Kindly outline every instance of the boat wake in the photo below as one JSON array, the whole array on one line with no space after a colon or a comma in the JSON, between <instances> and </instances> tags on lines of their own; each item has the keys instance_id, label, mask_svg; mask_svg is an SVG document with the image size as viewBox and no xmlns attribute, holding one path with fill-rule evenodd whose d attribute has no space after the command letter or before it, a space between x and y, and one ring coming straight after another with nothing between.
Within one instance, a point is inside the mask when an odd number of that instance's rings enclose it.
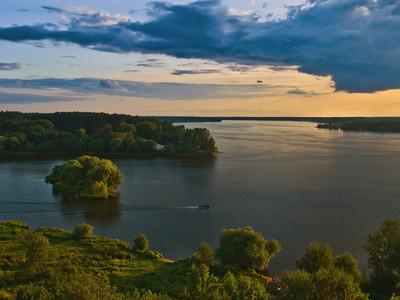
<instances>
[{"instance_id":1,"label":"boat wake","mask_svg":"<svg viewBox=\"0 0 400 300\"><path fill-rule=\"evenodd\" d=\"M121 210L179 210L192 209L196 209L200 207L198 206L150 206L130 205L121 205L120 211Z\"/></svg>"}]
</instances>

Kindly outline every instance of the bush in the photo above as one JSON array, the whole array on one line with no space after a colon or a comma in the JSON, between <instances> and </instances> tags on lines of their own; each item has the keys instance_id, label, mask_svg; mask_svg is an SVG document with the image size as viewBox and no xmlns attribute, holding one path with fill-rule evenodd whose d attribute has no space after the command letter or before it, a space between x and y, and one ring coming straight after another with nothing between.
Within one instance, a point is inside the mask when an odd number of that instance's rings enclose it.
<instances>
[{"instance_id":1,"label":"bush","mask_svg":"<svg viewBox=\"0 0 400 300\"><path fill-rule=\"evenodd\" d=\"M144 253L148 256L155 259L162 259L164 257L161 253L157 251L148 250Z\"/></svg>"},{"instance_id":2,"label":"bush","mask_svg":"<svg viewBox=\"0 0 400 300\"><path fill-rule=\"evenodd\" d=\"M134 249L139 252L143 252L147 250L149 247L149 243L145 235L141 233L136 237L135 236L134 243Z\"/></svg>"},{"instance_id":3,"label":"bush","mask_svg":"<svg viewBox=\"0 0 400 300\"><path fill-rule=\"evenodd\" d=\"M53 277L49 283L50 287L49 288L53 295L61 295L60 299L77 299L82 300L105 299L111 300L113 299L117 300L116 288L111 287L108 277L103 273L101 272L97 274L87 271L82 268L78 268L74 269L71 269L67 272L63 274L58 274Z\"/></svg>"},{"instance_id":4,"label":"bush","mask_svg":"<svg viewBox=\"0 0 400 300\"><path fill-rule=\"evenodd\" d=\"M93 227L85 223L83 223L75 226L74 231L74 235L77 239L81 239L90 237L91 236L93 231Z\"/></svg>"},{"instance_id":5,"label":"bush","mask_svg":"<svg viewBox=\"0 0 400 300\"><path fill-rule=\"evenodd\" d=\"M267 266L271 258L282 249L278 241L274 240L269 241L265 240L261 233L254 232L253 228L249 227L244 228L226 230L222 230L220 234L220 244L217 250L217 256L223 265L234 266L243 269L252 268L262 270Z\"/></svg>"},{"instance_id":6,"label":"bush","mask_svg":"<svg viewBox=\"0 0 400 300\"><path fill-rule=\"evenodd\" d=\"M313 273L316 272L322 268L328 268L332 266L334 262L331 249L328 244L320 244L315 242L311 242L306 248L305 252L301 259L296 262L297 267L301 270L303 270L309 273Z\"/></svg>"},{"instance_id":7,"label":"bush","mask_svg":"<svg viewBox=\"0 0 400 300\"><path fill-rule=\"evenodd\" d=\"M56 249L51 246L49 240L40 233L32 230L26 230L18 235L17 239L19 243L23 246L26 254L25 274L33 276L39 275L44 273L47 269L47 264L53 260L57 257L57 253Z\"/></svg>"},{"instance_id":8,"label":"bush","mask_svg":"<svg viewBox=\"0 0 400 300\"><path fill-rule=\"evenodd\" d=\"M51 295L50 294L45 287L44 287L40 285L35 285L31 283L27 285L25 285L19 286L17 292L17 299L20 300L25 300L38 299L43 300L52 299Z\"/></svg>"},{"instance_id":9,"label":"bush","mask_svg":"<svg viewBox=\"0 0 400 300\"><path fill-rule=\"evenodd\" d=\"M189 258L190 261L196 262L203 263L210 266L210 265L214 265L213 251L209 244L205 242L202 242L199 247L197 252L193 253Z\"/></svg>"}]
</instances>

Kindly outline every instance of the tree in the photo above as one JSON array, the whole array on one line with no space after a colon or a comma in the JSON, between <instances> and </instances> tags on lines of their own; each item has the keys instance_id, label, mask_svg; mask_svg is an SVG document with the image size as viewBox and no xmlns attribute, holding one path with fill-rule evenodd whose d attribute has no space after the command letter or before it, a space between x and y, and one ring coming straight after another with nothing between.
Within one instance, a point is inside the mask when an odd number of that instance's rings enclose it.
<instances>
[{"instance_id":1,"label":"tree","mask_svg":"<svg viewBox=\"0 0 400 300\"><path fill-rule=\"evenodd\" d=\"M157 129L157 124L156 124L153 122L140 122L136 124L137 134L139 136L148 140L153 138L155 130Z\"/></svg>"},{"instance_id":2,"label":"tree","mask_svg":"<svg viewBox=\"0 0 400 300\"><path fill-rule=\"evenodd\" d=\"M333 258L331 249L328 244L322 244L311 242L306 249L304 255L296 263L297 267L301 270L303 270L309 273L313 273L317 271L322 268L330 268L333 264Z\"/></svg>"},{"instance_id":3,"label":"tree","mask_svg":"<svg viewBox=\"0 0 400 300\"><path fill-rule=\"evenodd\" d=\"M56 251L50 245L49 240L40 233L32 230L27 230L20 233L17 238L19 242L24 248L26 255L25 272L29 275L33 276L42 274L46 269L48 263L56 257Z\"/></svg>"},{"instance_id":4,"label":"tree","mask_svg":"<svg viewBox=\"0 0 400 300\"><path fill-rule=\"evenodd\" d=\"M261 233L257 233L250 227L246 227L244 228L226 230L222 230L220 234L220 244L216 252L218 258L222 264L235 266L244 269L248 268L259 269L264 269L268 264L270 259L282 249L278 241L274 240L269 241L264 239Z\"/></svg>"},{"instance_id":5,"label":"tree","mask_svg":"<svg viewBox=\"0 0 400 300\"><path fill-rule=\"evenodd\" d=\"M91 236L93 231L93 227L85 223L83 223L75 226L74 230L74 234L77 239L81 239L90 237Z\"/></svg>"},{"instance_id":6,"label":"tree","mask_svg":"<svg viewBox=\"0 0 400 300\"><path fill-rule=\"evenodd\" d=\"M265 300L269 298L264 285L259 279L241 274L234 275L228 271L220 281L219 279L209 272L209 267L202 263L199 265L192 265L191 270L186 277L186 286L183 293L184 299L225 299L240 300L244 299L255 300Z\"/></svg>"},{"instance_id":7,"label":"tree","mask_svg":"<svg viewBox=\"0 0 400 300\"><path fill-rule=\"evenodd\" d=\"M115 153L124 151L123 150L123 139L118 137L117 137L110 139L109 146L110 152Z\"/></svg>"},{"instance_id":8,"label":"tree","mask_svg":"<svg viewBox=\"0 0 400 300\"><path fill-rule=\"evenodd\" d=\"M51 174L46 177L46 182L53 184L53 190L66 193L77 194L83 198L104 198L115 197L117 189L122 182L122 176L116 165L109 160L105 159L100 159L95 156L83 156L73 159L67 162L62 165L58 165L54 167Z\"/></svg>"},{"instance_id":9,"label":"tree","mask_svg":"<svg viewBox=\"0 0 400 300\"><path fill-rule=\"evenodd\" d=\"M141 233L134 238L134 249L137 251L142 252L146 251L149 247L149 243L145 235Z\"/></svg>"},{"instance_id":10,"label":"tree","mask_svg":"<svg viewBox=\"0 0 400 300\"><path fill-rule=\"evenodd\" d=\"M367 295L362 293L359 286L361 275L358 269L356 259L348 252L333 258L331 249L329 245L312 242L306 248L304 255L296 263L299 269L295 272L285 272L280 278L280 285L282 292L283 299L315 300L324 299L328 300L335 299L353 299L355 300L368 299Z\"/></svg>"},{"instance_id":11,"label":"tree","mask_svg":"<svg viewBox=\"0 0 400 300\"><path fill-rule=\"evenodd\" d=\"M186 276L186 286L184 292L185 298L192 299L210 299L212 294L217 292L218 287L217 284L218 279L213 275L209 273L209 268L206 264L201 264L197 266L194 263L191 267L191 271Z\"/></svg>"},{"instance_id":12,"label":"tree","mask_svg":"<svg viewBox=\"0 0 400 300\"><path fill-rule=\"evenodd\" d=\"M398 288L400 284L400 220L389 219L385 219L378 229L367 236L365 248L368 256L368 266L373 269L372 280L373 288L378 291L388 295L389 296L393 293L398 293Z\"/></svg>"},{"instance_id":13,"label":"tree","mask_svg":"<svg viewBox=\"0 0 400 300\"><path fill-rule=\"evenodd\" d=\"M188 259L196 262L200 262L210 266L214 264L213 251L209 244L205 242L202 242L199 246L198 251L192 254Z\"/></svg>"},{"instance_id":14,"label":"tree","mask_svg":"<svg viewBox=\"0 0 400 300\"><path fill-rule=\"evenodd\" d=\"M340 269L346 273L352 276L356 282L360 282L362 276L360 271L359 271L357 262L353 255L349 252L347 252L343 254L335 257L333 261L334 265L337 269Z\"/></svg>"},{"instance_id":15,"label":"tree","mask_svg":"<svg viewBox=\"0 0 400 300\"><path fill-rule=\"evenodd\" d=\"M341 270L335 268L325 269L327 268L322 268L312 274L303 270L299 270L293 273L293 272L286 271L280 278L280 286L282 299L313 300L367 300L368 296L361 292L357 282L355 282L353 277Z\"/></svg>"},{"instance_id":16,"label":"tree","mask_svg":"<svg viewBox=\"0 0 400 300\"><path fill-rule=\"evenodd\" d=\"M120 123L118 130L120 132L125 132L132 133L134 137L135 135L136 137L137 130L135 126L135 125L122 122L123 123Z\"/></svg>"}]
</instances>

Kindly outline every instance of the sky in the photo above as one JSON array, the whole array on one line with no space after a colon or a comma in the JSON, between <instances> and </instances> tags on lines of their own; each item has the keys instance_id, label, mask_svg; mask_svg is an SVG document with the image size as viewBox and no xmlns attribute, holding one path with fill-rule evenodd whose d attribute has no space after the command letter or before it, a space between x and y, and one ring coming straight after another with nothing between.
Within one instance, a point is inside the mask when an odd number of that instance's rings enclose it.
<instances>
[{"instance_id":1,"label":"sky","mask_svg":"<svg viewBox=\"0 0 400 300\"><path fill-rule=\"evenodd\" d=\"M7 110L30 112L87 111L155 116L400 116L400 0L204 0L196 1L174 0L169 1L123 0L114 1L94 0L37 0L2 0L0 12L0 111Z\"/></svg>"}]
</instances>

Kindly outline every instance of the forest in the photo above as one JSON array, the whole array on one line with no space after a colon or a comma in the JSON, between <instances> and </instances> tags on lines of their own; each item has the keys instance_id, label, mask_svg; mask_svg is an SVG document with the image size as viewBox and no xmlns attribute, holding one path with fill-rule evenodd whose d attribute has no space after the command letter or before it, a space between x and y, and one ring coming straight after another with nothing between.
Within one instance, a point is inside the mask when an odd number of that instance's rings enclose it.
<instances>
[{"instance_id":1,"label":"forest","mask_svg":"<svg viewBox=\"0 0 400 300\"><path fill-rule=\"evenodd\" d=\"M8 112L1 111L0 116L0 156L16 156L22 153L41 154L45 153L71 155L93 154L97 155L118 154L131 157L144 156L171 155L198 154L214 154L217 150L215 143L208 130L204 128L187 129L182 125L176 126L169 122L154 118L115 114L78 112L34 113Z\"/></svg>"},{"instance_id":2,"label":"forest","mask_svg":"<svg viewBox=\"0 0 400 300\"><path fill-rule=\"evenodd\" d=\"M269 299L324 299L328 300L341 299L387 299L400 300L398 287L400 282L399 270L400 260L398 253L400 246L400 220L385 219L378 229L370 233L366 238L365 247L371 274L363 274L359 271L356 260L349 252L334 256L328 244L310 243L296 263L296 270L287 270L278 277L268 277L267 269L269 262L282 248L277 240L267 240L250 227L225 230L220 231L219 245L215 251L206 242L201 242L197 250L189 257L172 261L165 258L157 251L150 250L150 243L145 235L139 234L132 238L133 245L125 241L93 235L93 227L85 223L76 225L72 232L63 229L44 227L32 230L26 223L18 221L0 221L0 299L139 299L143 300L162 299Z\"/></svg>"},{"instance_id":3,"label":"forest","mask_svg":"<svg viewBox=\"0 0 400 300\"><path fill-rule=\"evenodd\" d=\"M358 131L379 132L400 133L400 118L360 118L358 119L348 120L341 122L335 122L321 123L317 125L317 128L327 129L334 130L342 129L344 131Z\"/></svg>"}]
</instances>

